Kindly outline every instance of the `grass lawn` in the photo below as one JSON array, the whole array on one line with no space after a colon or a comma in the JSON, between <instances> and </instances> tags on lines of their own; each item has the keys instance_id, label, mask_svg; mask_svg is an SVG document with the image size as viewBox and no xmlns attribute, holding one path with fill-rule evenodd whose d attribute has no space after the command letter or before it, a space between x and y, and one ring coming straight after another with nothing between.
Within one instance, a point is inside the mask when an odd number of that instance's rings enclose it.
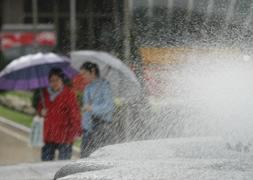
<instances>
[{"instance_id":1,"label":"grass lawn","mask_svg":"<svg viewBox=\"0 0 253 180\"><path fill-rule=\"evenodd\" d=\"M2 106L0 106L0 116L1 116L8 119L20 124L21 124L25 126L30 128L31 127L32 119L33 117L29 115L24 114L10 109Z\"/></svg>"}]
</instances>

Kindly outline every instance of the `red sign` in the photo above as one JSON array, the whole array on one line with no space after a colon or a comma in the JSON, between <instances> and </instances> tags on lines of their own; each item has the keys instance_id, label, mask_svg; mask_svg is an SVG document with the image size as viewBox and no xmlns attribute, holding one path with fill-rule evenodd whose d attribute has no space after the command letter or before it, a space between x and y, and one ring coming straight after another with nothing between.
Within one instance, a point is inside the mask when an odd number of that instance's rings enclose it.
<instances>
[{"instance_id":1,"label":"red sign","mask_svg":"<svg viewBox=\"0 0 253 180\"><path fill-rule=\"evenodd\" d=\"M32 32L2 32L0 36L1 40L1 49L4 50L15 47L22 46L32 45L36 44L40 46L52 46L52 47L56 45L56 36L55 32L45 31L44 32L40 32L36 33Z\"/></svg>"}]
</instances>

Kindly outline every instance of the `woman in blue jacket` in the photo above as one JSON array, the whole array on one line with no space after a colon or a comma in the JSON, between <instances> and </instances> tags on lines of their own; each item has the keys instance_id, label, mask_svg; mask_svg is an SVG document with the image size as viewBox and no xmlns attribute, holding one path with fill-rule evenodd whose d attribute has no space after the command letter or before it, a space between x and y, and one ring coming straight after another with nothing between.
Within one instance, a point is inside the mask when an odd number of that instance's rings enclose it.
<instances>
[{"instance_id":1,"label":"woman in blue jacket","mask_svg":"<svg viewBox=\"0 0 253 180\"><path fill-rule=\"evenodd\" d=\"M109 132L110 131L109 126L112 120L113 110L113 100L111 88L109 82L104 79L100 78L100 74L99 70L98 65L90 62L85 62L81 67L80 73L88 79L90 83L86 87L84 93L83 103L84 105L82 109L84 113L83 112L83 117L82 126L84 131L83 136L81 148L81 157L86 157L90 155L94 151L98 148L110 143L110 139Z\"/></svg>"}]
</instances>

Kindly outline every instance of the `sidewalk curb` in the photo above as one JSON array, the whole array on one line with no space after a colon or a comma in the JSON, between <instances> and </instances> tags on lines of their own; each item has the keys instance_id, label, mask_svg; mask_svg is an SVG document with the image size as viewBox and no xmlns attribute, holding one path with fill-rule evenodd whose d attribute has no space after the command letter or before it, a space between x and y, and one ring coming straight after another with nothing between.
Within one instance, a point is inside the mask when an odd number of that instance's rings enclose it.
<instances>
[{"instance_id":1,"label":"sidewalk curb","mask_svg":"<svg viewBox=\"0 0 253 180\"><path fill-rule=\"evenodd\" d=\"M29 135L31 131L31 129L25 126L14 122L3 117L0 117L0 123L4 124L14 129L16 129L26 134L28 136L26 137L28 142L29 138ZM75 146L73 146L73 149L74 153L80 154L80 149Z\"/></svg>"},{"instance_id":2,"label":"sidewalk curb","mask_svg":"<svg viewBox=\"0 0 253 180\"><path fill-rule=\"evenodd\" d=\"M0 123L6 124L7 125L11 127L22 131L26 133L30 133L31 131L31 129L25 126L14 122L3 117L0 117Z\"/></svg>"}]
</instances>

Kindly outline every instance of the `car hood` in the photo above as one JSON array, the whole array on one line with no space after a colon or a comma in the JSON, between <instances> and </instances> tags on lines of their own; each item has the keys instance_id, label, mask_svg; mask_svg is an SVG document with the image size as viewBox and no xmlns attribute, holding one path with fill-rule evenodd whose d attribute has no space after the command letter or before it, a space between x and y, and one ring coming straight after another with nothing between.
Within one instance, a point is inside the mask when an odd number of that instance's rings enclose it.
<instances>
[{"instance_id":1,"label":"car hood","mask_svg":"<svg viewBox=\"0 0 253 180\"><path fill-rule=\"evenodd\" d=\"M65 180L88 179L90 180L95 179L97 180L102 179L114 180L123 179L161 179L184 180L194 180L199 179L203 180L224 179L244 179L249 180L253 179L253 157L251 152L239 152L232 149L233 148L228 149L226 142L222 138L214 137L194 137L190 138L173 138L154 140L133 142L107 146L96 151L88 158L77 161L69 164L60 169L55 175L55 179Z\"/></svg>"}]
</instances>

